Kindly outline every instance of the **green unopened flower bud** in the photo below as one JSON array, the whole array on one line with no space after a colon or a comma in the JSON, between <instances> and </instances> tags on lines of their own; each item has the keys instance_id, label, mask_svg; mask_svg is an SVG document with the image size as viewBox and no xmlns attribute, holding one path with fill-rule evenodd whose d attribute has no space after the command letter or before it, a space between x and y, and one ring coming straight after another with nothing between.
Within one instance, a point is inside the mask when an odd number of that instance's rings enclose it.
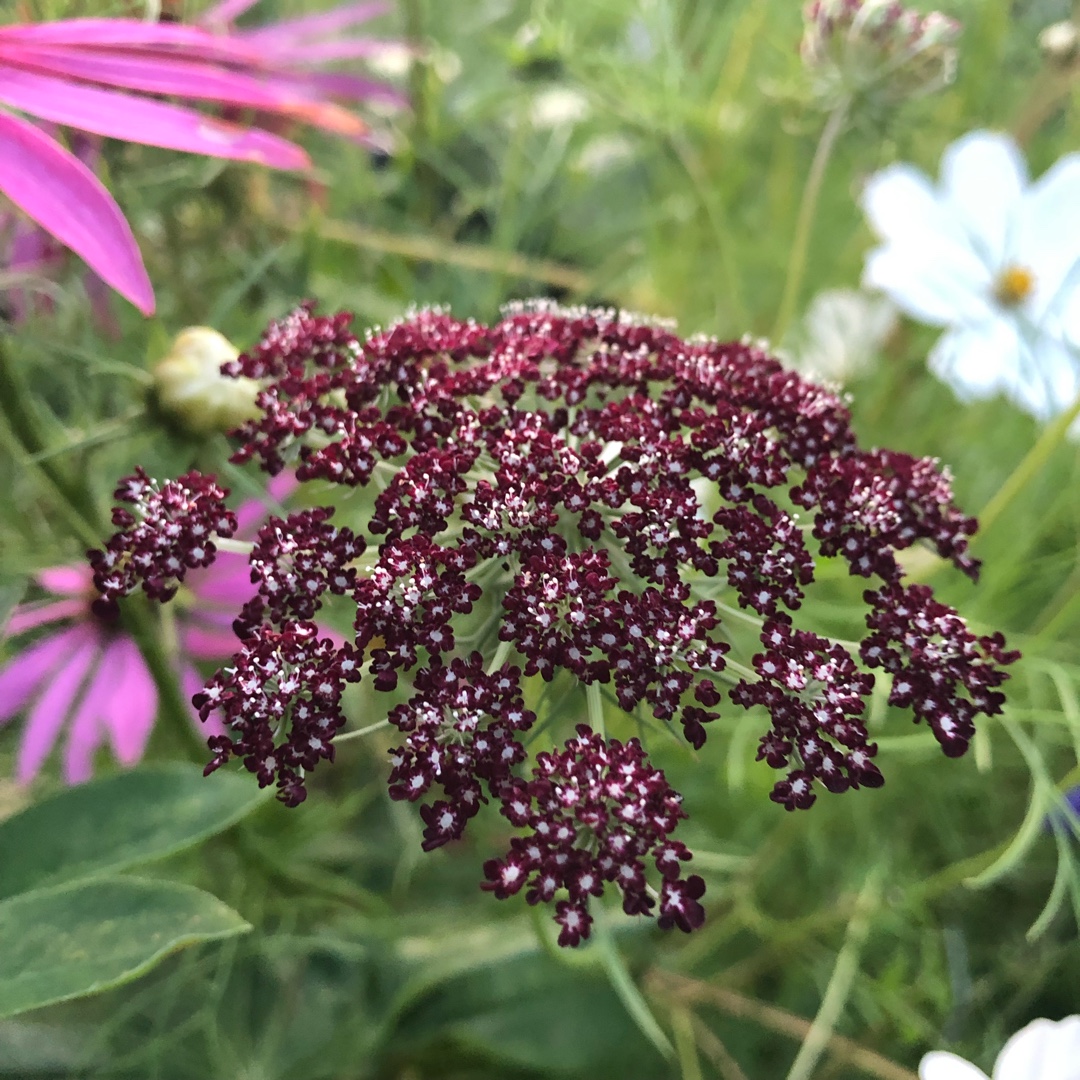
<instances>
[{"instance_id":1,"label":"green unopened flower bud","mask_svg":"<svg viewBox=\"0 0 1080 1080\"><path fill-rule=\"evenodd\" d=\"M815 0L804 9L804 35L799 49L806 69L812 78L815 94L830 108L839 100L862 95L889 102L937 91L953 79L956 61L956 44L961 32L960 23L936 11L923 15L893 0Z\"/></svg>"},{"instance_id":2,"label":"green unopened flower bud","mask_svg":"<svg viewBox=\"0 0 1080 1080\"><path fill-rule=\"evenodd\" d=\"M160 409L192 434L202 435L233 430L249 419L257 418L261 413L254 402L259 388L257 381L244 377L234 378L221 374L222 364L237 359L239 352L221 333L208 327L189 327L177 335L168 354L154 369L154 389Z\"/></svg>"}]
</instances>

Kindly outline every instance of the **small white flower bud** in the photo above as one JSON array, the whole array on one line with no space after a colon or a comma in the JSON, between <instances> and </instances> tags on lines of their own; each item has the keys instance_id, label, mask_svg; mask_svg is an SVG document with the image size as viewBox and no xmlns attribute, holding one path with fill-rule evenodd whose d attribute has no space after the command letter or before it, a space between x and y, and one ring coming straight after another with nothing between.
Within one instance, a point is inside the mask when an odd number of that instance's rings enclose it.
<instances>
[{"instance_id":1,"label":"small white flower bud","mask_svg":"<svg viewBox=\"0 0 1080 1080\"><path fill-rule=\"evenodd\" d=\"M1066 20L1049 25L1039 34L1038 43L1044 57L1048 62L1057 66L1068 67L1080 60L1080 29L1073 21Z\"/></svg>"},{"instance_id":2,"label":"small white flower bud","mask_svg":"<svg viewBox=\"0 0 1080 1080\"><path fill-rule=\"evenodd\" d=\"M255 399L259 389L258 383L246 377L232 378L221 374L221 364L237 359L239 352L222 334L208 327L189 327L177 335L168 354L154 369L154 385L157 401L162 411L191 433L201 435L227 432L260 415Z\"/></svg>"}]
</instances>

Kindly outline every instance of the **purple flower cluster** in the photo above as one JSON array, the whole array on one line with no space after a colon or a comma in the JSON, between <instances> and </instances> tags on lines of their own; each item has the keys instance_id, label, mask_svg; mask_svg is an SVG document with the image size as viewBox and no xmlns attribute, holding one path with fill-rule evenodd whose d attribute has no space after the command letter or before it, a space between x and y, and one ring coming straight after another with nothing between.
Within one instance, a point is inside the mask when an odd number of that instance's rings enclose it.
<instances>
[{"instance_id":1,"label":"purple flower cluster","mask_svg":"<svg viewBox=\"0 0 1080 1080\"><path fill-rule=\"evenodd\" d=\"M698 901L704 892L704 882L697 875L681 879L681 863L692 858L685 845L667 838L684 814L681 797L669 786L662 771L652 768L638 740L607 740L585 725L578 725L576 738L569 740L562 751L538 753L531 780L510 782L501 794L502 812L514 826L529 829L526 837L513 839L507 856L485 863L485 888L502 900L526 887L528 903L552 902L563 889L569 898L557 903L555 920L561 927L559 945L575 945L588 936L592 920L588 910L588 898L602 896L606 883L614 883L621 893L626 914L648 914L656 903L646 882L645 857L651 857L662 881L659 897L659 926L690 931L704 922L704 911Z\"/></svg>"},{"instance_id":2,"label":"purple flower cluster","mask_svg":"<svg viewBox=\"0 0 1080 1080\"><path fill-rule=\"evenodd\" d=\"M294 462L298 478L375 489L349 527L333 525L325 507L269 520L255 541L250 563L258 594L235 622L241 649L198 698L202 715L219 712L232 735L214 740L215 768L234 754L290 804L303 798L305 773L331 753L343 685L366 670L375 690L409 694L388 716L406 741L392 753L391 796L422 804L426 850L458 838L482 804L493 799L512 823L530 831L487 867L487 887L502 897L525 887L530 901L555 901L565 945L589 936L588 899L614 881L629 913L658 912L660 924L688 929L701 923L701 878L679 876L688 851L668 836L683 815L679 800L635 739L624 745L583 725L562 751L537 755L531 779L523 779L523 736L535 722L524 701L552 684L588 687L592 715L604 695L627 713L678 722L687 741L700 750L725 698L771 715L758 757L787 772L772 797L789 809L808 807L819 787L835 792L883 783L862 715L878 667L892 678L891 701L927 721L950 756L964 752L977 716L1001 711L1003 667L1015 659L1000 636L978 637L925 587L905 585L896 552L923 542L974 579L978 571L967 544L976 524L954 508L948 477L932 461L858 447L841 399L789 372L754 344L680 339L664 325L615 313L526 304L491 327L428 310L360 341L347 314L322 317L306 306L270 328L258 346L228 366L229 374L259 380L262 417L240 428L236 462L256 460L272 475ZM852 575L878 581L866 594L868 632L857 653L793 623L815 576L815 556L845 560ZM349 598L354 640L339 645L315 633L311 621L329 594ZM763 649L748 667L733 662L731 649L756 621ZM660 891L645 884L645 858L656 862ZM122 562L127 532L108 548Z\"/></svg>"},{"instance_id":3,"label":"purple flower cluster","mask_svg":"<svg viewBox=\"0 0 1080 1080\"><path fill-rule=\"evenodd\" d=\"M328 523L333 511L320 507L291 514L285 521L273 516L260 528L249 556L252 582L259 588L256 596L246 603L233 626L242 639L265 622L282 629L297 621L311 620L321 605L321 596L327 591L337 595L349 595L356 586L356 571L351 565L365 550L365 542L346 527L340 529Z\"/></svg>"},{"instance_id":4,"label":"purple flower cluster","mask_svg":"<svg viewBox=\"0 0 1080 1080\"><path fill-rule=\"evenodd\" d=\"M426 826L422 847L429 851L461 836L468 820L476 814L485 799L480 781L497 798L512 779L512 769L525 759L525 749L515 736L530 729L536 716L524 708L519 682L520 670L506 666L489 675L484 673L481 654L473 653L467 660L456 658L447 666L437 665L419 670L412 683L417 693L405 704L391 710L389 721L407 736L405 744L392 752L392 769L389 779L391 799L417 801L437 784L445 797L420 810Z\"/></svg>"},{"instance_id":5,"label":"purple flower cluster","mask_svg":"<svg viewBox=\"0 0 1080 1080\"><path fill-rule=\"evenodd\" d=\"M218 553L212 537L230 538L237 529L237 517L224 506L228 491L218 486L213 478L192 472L159 486L139 467L135 475L122 480L113 494L116 499L134 506L134 511L115 506L111 521L119 530L103 549L88 552L95 586L109 602L132 593L140 585L150 597L164 602L172 598L189 569L210 566Z\"/></svg>"},{"instance_id":6,"label":"purple flower cluster","mask_svg":"<svg viewBox=\"0 0 1080 1080\"><path fill-rule=\"evenodd\" d=\"M207 741L215 756L205 769L207 775L235 756L242 758L246 767L257 776L261 787L277 782L281 802L294 807L307 797L302 776L322 759L334 760L333 734L345 723L339 707L345 683L358 681L361 674L360 657L348 643L338 648L329 637L319 637L318 628L310 622L297 622L280 633L264 624L245 638L230 667L222 669L192 699L204 723L213 711L220 714L227 729L235 734L214 736Z\"/></svg>"}]
</instances>

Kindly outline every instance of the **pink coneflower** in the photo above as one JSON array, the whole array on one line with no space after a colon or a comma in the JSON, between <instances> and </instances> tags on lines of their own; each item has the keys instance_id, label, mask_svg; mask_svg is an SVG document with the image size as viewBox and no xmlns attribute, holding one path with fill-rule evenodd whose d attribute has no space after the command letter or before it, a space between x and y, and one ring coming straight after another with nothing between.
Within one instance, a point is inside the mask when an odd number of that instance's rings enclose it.
<instances>
[{"instance_id":1,"label":"pink coneflower","mask_svg":"<svg viewBox=\"0 0 1080 1080\"><path fill-rule=\"evenodd\" d=\"M28 714L18 753L15 775L19 783L30 783L39 772L65 727L68 733L63 756L63 777L68 784L82 783L91 777L94 754L107 741L118 763L129 768L141 759L157 714L157 687L135 642L100 600L88 565L42 569L34 579L51 597L19 606L9 621L6 634L13 637L43 626L49 631L15 655L0 671L0 726L27 708ZM231 628L238 607L255 595L246 558L222 552L212 566L188 573L177 614L177 674L187 700L204 684L195 662L221 661L236 652L237 640ZM238 534L252 536L265 514L265 505L254 499L237 509ZM280 500L295 485L292 476L270 482L270 498ZM219 723L200 724L195 709L190 710L193 724L208 735L221 734Z\"/></svg>"},{"instance_id":2,"label":"pink coneflower","mask_svg":"<svg viewBox=\"0 0 1080 1080\"><path fill-rule=\"evenodd\" d=\"M39 126L8 110L17 110L41 120L97 135L219 158L250 161L280 169L304 169L311 163L302 148L272 133L226 121L148 95L166 95L300 121L351 138L364 139L369 129L359 116L330 99L354 101L396 96L390 88L352 75L313 71L314 67L331 60L372 54L385 44L368 39L325 42L314 40L321 33L332 33L382 12L381 4L352 4L327 14L254 31L218 34L210 29L123 19L78 19L0 27L0 153L0 192L65 246L78 253L101 278L146 314L154 312L153 291L129 225L112 197L88 167Z\"/></svg>"}]
</instances>

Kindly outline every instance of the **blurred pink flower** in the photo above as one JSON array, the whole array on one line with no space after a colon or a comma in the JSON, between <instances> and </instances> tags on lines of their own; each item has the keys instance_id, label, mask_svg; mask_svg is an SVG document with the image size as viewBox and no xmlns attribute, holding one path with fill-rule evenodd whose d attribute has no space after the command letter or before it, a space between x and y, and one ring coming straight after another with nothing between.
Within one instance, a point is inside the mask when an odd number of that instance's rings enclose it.
<instances>
[{"instance_id":1,"label":"blurred pink flower","mask_svg":"<svg viewBox=\"0 0 1080 1080\"><path fill-rule=\"evenodd\" d=\"M158 696L155 683L136 644L115 618L100 614L89 564L43 569L35 579L52 597L18 606L7 624L8 637L48 625L51 630L11 658L0 670L0 726L28 707L28 714L17 757L16 780L27 784L37 775L65 727L68 733L63 756L63 777L69 785L90 779L94 754L107 739L119 764L129 768L141 759L157 714ZM189 699L205 682L194 662L220 662L235 653L239 643L231 628L237 609L255 594L246 557L222 552L208 569L190 571L184 584L188 601L177 608L178 651L177 672L185 698ZM238 508L239 536L250 538L264 519L267 507L253 499ZM294 477L284 474L268 484L270 498L278 501L294 488ZM222 733L219 723L200 724L197 711L191 708L192 724L208 736Z\"/></svg>"},{"instance_id":2,"label":"blurred pink flower","mask_svg":"<svg viewBox=\"0 0 1080 1080\"><path fill-rule=\"evenodd\" d=\"M168 95L300 121L350 138L365 139L369 128L359 116L330 99L355 102L379 97L400 100L390 87L351 75L310 70L329 61L371 55L387 45L372 39L337 39L338 31L384 11L383 4L354 3L327 13L237 32L124 19L92 18L0 26L0 173L0 191L55 238L82 257L101 278L146 314L154 312L153 290L128 223L112 197L88 167L39 126L7 109L14 109L47 122L98 135L220 158L251 161L278 169L304 169L311 163L301 147L267 131L230 122L146 95ZM252 4L225 4L227 18ZM328 33L336 35L333 41L311 40ZM220 14L214 25L226 29Z\"/></svg>"}]
</instances>

